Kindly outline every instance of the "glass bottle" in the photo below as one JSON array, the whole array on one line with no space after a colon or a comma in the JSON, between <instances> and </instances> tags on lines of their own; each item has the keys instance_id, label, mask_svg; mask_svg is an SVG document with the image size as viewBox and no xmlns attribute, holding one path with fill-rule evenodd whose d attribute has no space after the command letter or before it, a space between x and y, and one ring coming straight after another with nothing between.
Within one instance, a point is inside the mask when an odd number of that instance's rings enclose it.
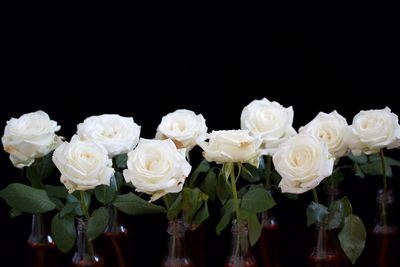
<instances>
[{"instance_id":1,"label":"glass bottle","mask_svg":"<svg viewBox=\"0 0 400 267\"><path fill-rule=\"evenodd\" d=\"M399 254L400 250L399 241L399 233L397 228L394 223L393 212L393 205L394 199L392 190L387 190L386 195L382 189L378 191L377 199L378 211L376 217L374 226L368 238L369 253L371 266L376 267L389 267L400 266L400 259Z\"/></svg>"},{"instance_id":2,"label":"glass bottle","mask_svg":"<svg viewBox=\"0 0 400 267\"><path fill-rule=\"evenodd\" d=\"M183 220L176 220L174 221L169 221L168 226L167 233L169 234L168 249L167 256L163 260L161 266L164 267L194 267L193 263L189 257L186 252L186 248L185 235L186 229L184 225Z\"/></svg>"},{"instance_id":3,"label":"glass bottle","mask_svg":"<svg viewBox=\"0 0 400 267\"><path fill-rule=\"evenodd\" d=\"M308 259L308 267L341 267L340 255L337 249L336 249L333 232L328 230L325 222L316 223L315 230L314 244Z\"/></svg>"},{"instance_id":4,"label":"glass bottle","mask_svg":"<svg viewBox=\"0 0 400 267\"><path fill-rule=\"evenodd\" d=\"M30 266L37 267L47 267L58 266L57 260L59 255L55 244L45 224L44 214L40 213L41 214L33 214L32 219L31 232L27 242L28 243L29 259Z\"/></svg>"},{"instance_id":5,"label":"glass bottle","mask_svg":"<svg viewBox=\"0 0 400 267\"><path fill-rule=\"evenodd\" d=\"M187 225L186 238L186 242L188 250L188 253L195 267L205 267L205 228L203 224L197 225L193 224L191 225Z\"/></svg>"},{"instance_id":6,"label":"glass bottle","mask_svg":"<svg viewBox=\"0 0 400 267\"><path fill-rule=\"evenodd\" d=\"M109 219L108 224L102 236L98 240L100 252L104 255L104 262L105 266L112 267L126 267L130 266L129 250L130 246L128 241L129 237L128 231L124 225L120 222L119 212L113 205L109 205L108 210L109 215Z\"/></svg>"},{"instance_id":7,"label":"glass bottle","mask_svg":"<svg viewBox=\"0 0 400 267\"><path fill-rule=\"evenodd\" d=\"M76 251L72 258L72 267L104 267L104 262L102 258L95 253L94 248L92 242L88 240L87 229L87 219L81 218L77 218L77 230L76 247Z\"/></svg>"},{"instance_id":8,"label":"glass bottle","mask_svg":"<svg viewBox=\"0 0 400 267\"><path fill-rule=\"evenodd\" d=\"M248 229L245 221L241 220L237 221L236 220L232 222L232 226L231 230L232 234L231 250L229 255L225 263L225 267L258 267L256 260L253 255L252 255L248 237Z\"/></svg>"},{"instance_id":9,"label":"glass bottle","mask_svg":"<svg viewBox=\"0 0 400 267\"><path fill-rule=\"evenodd\" d=\"M275 212L274 208L269 210L262 213L261 222L262 231L259 243L260 252L264 267L277 267L281 266L280 260L281 252L281 232L280 225Z\"/></svg>"}]
</instances>

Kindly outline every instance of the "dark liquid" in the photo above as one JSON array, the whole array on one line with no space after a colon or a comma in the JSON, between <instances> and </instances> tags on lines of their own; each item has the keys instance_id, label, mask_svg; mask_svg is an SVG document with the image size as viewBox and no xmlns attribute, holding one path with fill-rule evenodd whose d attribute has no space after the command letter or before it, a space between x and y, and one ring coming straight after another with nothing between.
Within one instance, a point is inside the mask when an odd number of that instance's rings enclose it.
<instances>
[{"instance_id":1,"label":"dark liquid","mask_svg":"<svg viewBox=\"0 0 400 267\"><path fill-rule=\"evenodd\" d=\"M399 252L400 254L399 238L399 234L397 229L390 229L389 233L375 232L371 234L371 240L369 243L370 251L369 256L370 254L370 262L373 263L372 267L395 267L400 266L400 259Z\"/></svg>"},{"instance_id":2,"label":"dark liquid","mask_svg":"<svg viewBox=\"0 0 400 267\"><path fill-rule=\"evenodd\" d=\"M29 266L36 267L48 267L59 266L58 262L59 254L55 244L53 243L39 244L41 243L28 243L28 258Z\"/></svg>"},{"instance_id":3,"label":"dark liquid","mask_svg":"<svg viewBox=\"0 0 400 267\"><path fill-rule=\"evenodd\" d=\"M71 265L71 267L103 267L105 266L103 260L97 256L95 256L95 259L87 259L76 262L73 262Z\"/></svg>"},{"instance_id":4,"label":"dark liquid","mask_svg":"<svg viewBox=\"0 0 400 267\"><path fill-rule=\"evenodd\" d=\"M281 240L280 229L279 225L275 224L270 224L263 227L262 232L259 243L259 246L261 253L263 264L264 267L280 267L280 250Z\"/></svg>"},{"instance_id":5,"label":"dark liquid","mask_svg":"<svg viewBox=\"0 0 400 267\"><path fill-rule=\"evenodd\" d=\"M255 260L251 259L252 260L247 260L243 262L243 261L235 263L236 262L231 262L225 263L224 267L256 267L258 266Z\"/></svg>"},{"instance_id":6,"label":"dark liquid","mask_svg":"<svg viewBox=\"0 0 400 267\"><path fill-rule=\"evenodd\" d=\"M99 246L99 250L104 259L105 266L110 267L126 267L131 266L129 256L132 252L127 250L129 250L131 246L128 243L128 232L122 232L120 233L105 233L99 238L98 242Z\"/></svg>"},{"instance_id":7,"label":"dark liquid","mask_svg":"<svg viewBox=\"0 0 400 267\"><path fill-rule=\"evenodd\" d=\"M195 267L205 267L205 255L204 250L205 234L205 230L203 225L200 225L199 227L194 230L190 230L190 229L186 231L186 241L187 245L188 253Z\"/></svg>"},{"instance_id":8,"label":"dark liquid","mask_svg":"<svg viewBox=\"0 0 400 267\"><path fill-rule=\"evenodd\" d=\"M323 258L312 255L313 256L310 256L308 260L309 264L307 265L310 267L341 267L340 260L340 258L336 255L328 255L325 257L323 257Z\"/></svg>"},{"instance_id":9,"label":"dark liquid","mask_svg":"<svg viewBox=\"0 0 400 267\"><path fill-rule=\"evenodd\" d=\"M183 259L165 259L161 265L161 267L194 267L194 266L189 260Z\"/></svg>"}]
</instances>

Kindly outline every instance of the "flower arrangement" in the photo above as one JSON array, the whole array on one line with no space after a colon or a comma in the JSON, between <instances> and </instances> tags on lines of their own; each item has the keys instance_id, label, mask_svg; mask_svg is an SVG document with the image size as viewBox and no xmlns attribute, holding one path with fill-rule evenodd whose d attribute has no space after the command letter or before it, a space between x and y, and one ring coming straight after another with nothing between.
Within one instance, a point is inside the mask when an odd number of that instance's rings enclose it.
<instances>
[{"instance_id":1,"label":"flower arrangement","mask_svg":"<svg viewBox=\"0 0 400 267\"><path fill-rule=\"evenodd\" d=\"M220 218L215 230L219 235L232 221L241 222L248 228L250 246L256 244L261 234L259 215L278 204L269 190L276 185L282 194L291 197L311 191L314 199L307 208L307 225L322 224L329 230L337 230L341 248L349 260L354 264L363 251L367 234L362 219L354 213L348 197L328 200L328 205L321 204L318 194L319 185L336 186L344 179L343 169L353 171L356 176L383 175L383 195L387 194L388 186L387 177L393 176L391 166L400 166L400 162L383 155L384 149L398 148L400 144L400 128L397 116L388 109L363 111L355 116L351 125L336 111L329 113L320 112L317 116L297 132L293 127L294 112L292 107L284 107L280 104L265 99L255 100L243 108L240 119L241 130L223 130L207 132L206 121L202 115L186 109L179 109L164 116L157 128L154 140L140 137L141 127L130 117L111 114L90 117L77 125L77 132L68 142L56 134L61 128L42 110L8 120L2 139L3 146L14 166L21 169L28 179L9 185L0 192L0 196L12 209L10 216L17 216L23 213L35 214L56 211L52 221L52 235L56 245L63 252L69 251L77 241L77 225L75 220L82 219L87 221L87 237L89 242L102 234L105 230L109 221L109 207L132 216L154 213L165 213L168 220L172 222L183 220L186 225L201 225L209 216L208 201L220 207ZM191 159L197 145L202 149L202 160L193 169Z\"/></svg>"}]
</instances>

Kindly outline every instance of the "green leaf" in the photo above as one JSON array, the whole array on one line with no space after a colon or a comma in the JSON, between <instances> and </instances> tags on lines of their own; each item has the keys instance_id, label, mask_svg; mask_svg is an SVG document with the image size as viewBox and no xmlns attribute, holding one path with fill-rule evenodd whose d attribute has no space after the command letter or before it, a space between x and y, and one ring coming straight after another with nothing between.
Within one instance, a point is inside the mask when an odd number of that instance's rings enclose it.
<instances>
[{"instance_id":1,"label":"green leaf","mask_svg":"<svg viewBox=\"0 0 400 267\"><path fill-rule=\"evenodd\" d=\"M249 211L241 208L240 213L240 218L246 220L248 228L250 245L253 246L258 240L261 234L261 226L257 216L255 212Z\"/></svg>"},{"instance_id":2,"label":"green leaf","mask_svg":"<svg viewBox=\"0 0 400 267\"><path fill-rule=\"evenodd\" d=\"M13 219L21 215L22 213L22 212L16 209L13 208L9 211L9 215L10 219Z\"/></svg>"},{"instance_id":3,"label":"green leaf","mask_svg":"<svg viewBox=\"0 0 400 267\"><path fill-rule=\"evenodd\" d=\"M343 206L344 216L346 217L350 215L351 213L352 215L352 206L348 198L347 197L343 197L341 200Z\"/></svg>"},{"instance_id":4,"label":"green leaf","mask_svg":"<svg viewBox=\"0 0 400 267\"><path fill-rule=\"evenodd\" d=\"M55 242L60 251L66 253L74 246L76 238L76 234L74 220L74 216L70 215L64 217L60 217L58 213L52 218L51 229L52 235Z\"/></svg>"},{"instance_id":5,"label":"green leaf","mask_svg":"<svg viewBox=\"0 0 400 267\"><path fill-rule=\"evenodd\" d=\"M261 174L259 173L259 169L254 166L250 164L246 163L247 164L243 164L242 167L241 177L245 180L250 183L255 183L260 181L261 179Z\"/></svg>"},{"instance_id":6,"label":"green leaf","mask_svg":"<svg viewBox=\"0 0 400 267\"><path fill-rule=\"evenodd\" d=\"M368 159L368 157L364 154L358 155L360 156L355 156L351 153L349 153L348 157L354 162L355 162L359 164L363 164L367 163Z\"/></svg>"},{"instance_id":7,"label":"green leaf","mask_svg":"<svg viewBox=\"0 0 400 267\"><path fill-rule=\"evenodd\" d=\"M371 176L382 175L382 170L381 163L377 161L373 162L369 162L365 164L361 165L360 166L360 167L363 172L364 173Z\"/></svg>"},{"instance_id":8,"label":"green leaf","mask_svg":"<svg viewBox=\"0 0 400 267\"><path fill-rule=\"evenodd\" d=\"M205 221L209 216L208 205L205 201L203 207L199 210L192 222L196 225L199 225Z\"/></svg>"},{"instance_id":9,"label":"green leaf","mask_svg":"<svg viewBox=\"0 0 400 267\"><path fill-rule=\"evenodd\" d=\"M216 196L217 178L217 176L215 172L215 168L210 168L206 176L203 181L199 186L200 190L207 194L212 201L214 201Z\"/></svg>"},{"instance_id":10,"label":"green leaf","mask_svg":"<svg viewBox=\"0 0 400 267\"><path fill-rule=\"evenodd\" d=\"M182 193L178 193L176 198L172 201L169 202L173 204L168 208L167 212L167 216L168 220L173 220L177 218L182 208L183 202L183 197Z\"/></svg>"},{"instance_id":11,"label":"green leaf","mask_svg":"<svg viewBox=\"0 0 400 267\"><path fill-rule=\"evenodd\" d=\"M242 198L241 204L241 208L244 209L257 213L265 211L271 208L276 204L274 200L267 190L263 188L257 188L253 190L249 190Z\"/></svg>"},{"instance_id":12,"label":"green leaf","mask_svg":"<svg viewBox=\"0 0 400 267\"><path fill-rule=\"evenodd\" d=\"M53 197L49 197L52 202L56 205L56 209L61 210L63 208L64 204L60 199Z\"/></svg>"},{"instance_id":13,"label":"green leaf","mask_svg":"<svg viewBox=\"0 0 400 267\"><path fill-rule=\"evenodd\" d=\"M182 202L182 211L184 211L184 218L186 222L190 222L194 219L193 218L198 211L202 206L204 201L208 200L207 194L206 196L200 189L196 188L193 189L188 187L184 187L182 193L183 197Z\"/></svg>"},{"instance_id":14,"label":"green leaf","mask_svg":"<svg viewBox=\"0 0 400 267\"><path fill-rule=\"evenodd\" d=\"M84 216L84 215L81 209L80 200L79 191L75 191L73 194L69 194L67 197L67 202L71 202L79 204L75 206L74 212L76 216L80 217ZM84 199L85 205L86 207L90 207L91 199L91 195L89 192L85 191L84 194Z\"/></svg>"},{"instance_id":15,"label":"green leaf","mask_svg":"<svg viewBox=\"0 0 400 267\"><path fill-rule=\"evenodd\" d=\"M309 226L317 222L320 222L329 214L328 209L328 208L321 204L315 202L311 202L307 208L306 212L307 218L307 226Z\"/></svg>"},{"instance_id":16,"label":"green leaf","mask_svg":"<svg viewBox=\"0 0 400 267\"><path fill-rule=\"evenodd\" d=\"M35 161L31 166L27 167L27 177L33 184L37 181L41 181L46 178L50 176L55 169L55 166L52 160L52 158L53 152L50 152L50 153L43 157L35 160Z\"/></svg>"},{"instance_id":17,"label":"green leaf","mask_svg":"<svg viewBox=\"0 0 400 267\"><path fill-rule=\"evenodd\" d=\"M60 199L64 199L68 196L68 192L65 186L61 186L45 185L44 188L46 191L49 197L55 197Z\"/></svg>"},{"instance_id":18,"label":"green leaf","mask_svg":"<svg viewBox=\"0 0 400 267\"><path fill-rule=\"evenodd\" d=\"M116 156L115 155L114 160L115 164L118 170L119 169L126 169L127 167L127 161L128 157L127 154L121 154Z\"/></svg>"},{"instance_id":19,"label":"green leaf","mask_svg":"<svg viewBox=\"0 0 400 267\"><path fill-rule=\"evenodd\" d=\"M273 184L278 185L282 179L282 177L277 172L273 171L271 174L271 180Z\"/></svg>"},{"instance_id":20,"label":"green leaf","mask_svg":"<svg viewBox=\"0 0 400 267\"><path fill-rule=\"evenodd\" d=\"M345 214L343 201L341 200L337 200L333 202L332 203L329 207L328 224L328 229L330 230L338 228L340 228L344 222Z\"/></svg>"},{"instance_id":21,"label":"green leaf","mask_svg":"<svg viewBox=\"0 0 400 267\"><path fill-rule=\"evenodd\" d=\"M63 217L67 215L72 214L77 206L79 206L79 202L69 202L67 201L63 208L61 210L59 214L60 217Z\"/></svg>"},{"instance_id":22,"label":"green leaf","mask_svg":"<svg viewBox=\"0 0 400 267\"><path fill-rule=\"evenodd\" d=\"M54 204L48 196L45 190L41 189L32 188L23 184L16 183L12 183L4 189L0 191L0 195L7 203L11 207L23 212L30 213L41 213L46 212L52 210L56 208L56 204Z\"/></svg>"},{"instance_id":23,"label":"green leaf","mask_svg":"<svg viewBox=\"0 0 400 267\"><path fill-rule=\"evenodd\" d=\"M234 170L234 163L230 162L226 162L228 163L224 163L223 166L222 170L221 170L223 173L225 179L227 182L231 174Z\"/></svg>"},{"instance_id":24,"label":"green leaf","mask_svg":"<svg viewBox=\"0 0 400 267\"><path fill-rule=\"evenodd\" d=\"M93 240L103 233L108 223L108 212L107 208L103 207L101 207L95 211L90 217L88 220L87 232L89 241Z\"/></svg>"},{"instance_id":25,"label":"green leaf","mask_svg":"<svg viewBox=\"0 0 400 267\"><path fill-rule=\"evenodd\" d=\"M341 247L349 259L352 263L354 265L356 261L361 254L363 250L365 245L366 235L366 231L364 225L362 221L357 215L351 214L345 218L344 226L339 234L339 238Z\"/></svg>"},{"instance_id":26,"label":"green leaf","mask_svg":"<svg viewBox=\"0 0 400 267\"><path fill-rule=\"evenodd\" d=\"M221 235L220 234L229 224L232 220L235 210L234 202L233 199L229 199L223 207L222 206L221 213L221 219L217 225L216 227L216 231L217 235Z\"/></svg>"},{"instance_id":27,"label":"green leaf","mask_svg":"<svg viewBox=\"0 0 400 267\"><path fill-rule=\"evenodd\" d=\"M227 200L228 200L231 195L232 190L231 187L230 183L225 179L224 175L221 170L219 176L218 174L216 189L216 195L223 205Z\"/></svg>"},{"instance_id":28,"label":"green leaf","mask_svg":"<svg viewBox=\"0 0 400 267\"><path fill-rule=\"evenodd\" d=\"M113 201L116 195L118 190L115 176L113 175L110 179L110 184L109 186L105 185L100 185L96 186L95 190L94 190L97 200L103 204L106 205Z\"/></svg>"},{"instance_id":29,"label":"green leaf","mask_svg":"<svg viewBox=\"0 0 400 267\"><path fill-rule=\"evenodd\" d=\"M137 196L131 192L130 193L122 195L118 195L114 201L113 204L117 209L127 214L132 215L147 214L160 213L164 213L166 212L165 208L148 202Z\"/></svg>"},{"instance_id":30,"label":"green leaf","mask_svg":"<svg viewBox=\"0 0 400 267\"><path fill-rule=\"evenodd\" d=\"M361 178L364 178L365 176L364 172L361 169L358 163L354 162L353 164L355 172L355 175Z\"/></svg>"},{"instance_id":31,"label":"green leaf","mask_svg":"<svg viewBox=\"0 0 400 267\"><path fill-rule=\"evenodd\" d=\"M203 159L192 173L188 179L189 183L188 182L189 187L195 187L198 183L199 185L199 178L200 174L208 173L210 168L209 162L207 160Z\"/></svg>"}]
</instances>

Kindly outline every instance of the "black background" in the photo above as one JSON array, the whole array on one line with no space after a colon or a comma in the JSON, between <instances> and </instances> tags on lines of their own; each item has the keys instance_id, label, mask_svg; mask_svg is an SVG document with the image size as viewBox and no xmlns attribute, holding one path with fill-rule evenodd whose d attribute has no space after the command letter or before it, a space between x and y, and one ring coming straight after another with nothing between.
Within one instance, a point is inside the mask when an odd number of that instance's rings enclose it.
<instances>
[{"instance_id":1,"label":"black background","mask_svg":"<svg viewBox=\"0 0 400 267\"><path fill-rule=\"evenodd\" d=\"M296 129L309 121L320 111L329 112L336 109L351 123L352 117L360 110L389 107L398 115L400 110L396 93L399 87L399 36L398 9L395 3L368 4L289 1L254 2L240 5L230 2L216 2L180 3L139 1L126 6L118 3L99 4L73 3L2 3L0 11L1 38L0 109L0 123L4 126L9 118L40 109L45 111L63 127L59 133L69 139L76 130L76 125L90 115L113 113L133 117L142 127L142 136L151 139L162 116L179 108L187 108L204 115L210 130L239 128L241 109L254 99L266 98L280 102L284 106L293 106L295 114L294 125ZM131 251L137 266L158 266L165 250L165 222L162 216L145 216L125 219L134 239ZM283 227L284 253L284 266L304 266L310 237L305 225L305 208L310 200L309 194L304 194L298 203L283 201L280 207ZM24 245L29 233L29 215L10 221L7 216L8 206L0 202L0 218L2 235L0 257L5 266L25 266ZM372 223L376 191L380 185L377 177L361 180L350 177L344 187L354 205L354 211L362 217L369 227ZM218 239L213 232L214 222L209 222L207 240L208 266L221 266L229 246L229 232ZM0 185L3 189L10 181L18 181L20 173L10 163L5 153L0 153L1 173ZM357 266L366 266L365 252ZM390 152L399 159L399 152ZM68 254L62 261L70 260Z\"/></svg>"}]
</instances>

